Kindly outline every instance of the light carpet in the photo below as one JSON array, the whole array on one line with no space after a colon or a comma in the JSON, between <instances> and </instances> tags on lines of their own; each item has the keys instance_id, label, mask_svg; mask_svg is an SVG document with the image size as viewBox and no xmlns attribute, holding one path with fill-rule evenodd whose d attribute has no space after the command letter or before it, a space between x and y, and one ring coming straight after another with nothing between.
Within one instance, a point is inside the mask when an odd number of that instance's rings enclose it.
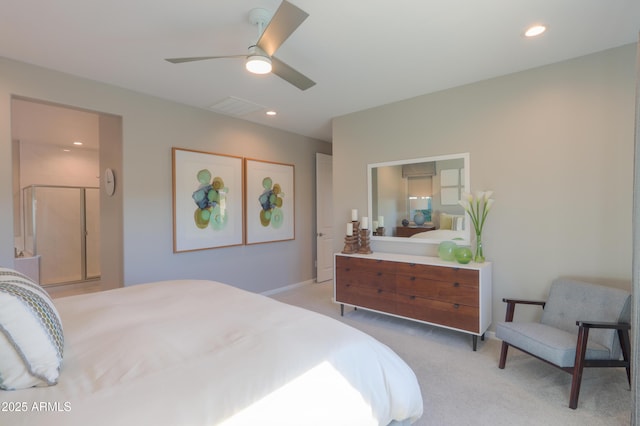
<instances>
[{"instance_id":1,"label":"light carpet","mask_svg":"<svg viewBox=\"0 0 640 426\"><path fill-rule=\"evenodd\" d=\"M333 288L331 281L306 285L273 295L275 299L332 317L369 334L391 348L410 365L418 377L424 400L424 416L414 425L556 425L597 426L629 425L631 416L631 394L624 368L585 368L577 410L570 410L568 406L571 375L510 347L505 369L501 370L497 367L501 342L496 339L478 340L477 352L472 352L472 339L470 335L360 309L345 307L345 315L340 317L340 306L332 302ZM493 308L505 310L501 305Z\"/></svg>"}]
</instances>

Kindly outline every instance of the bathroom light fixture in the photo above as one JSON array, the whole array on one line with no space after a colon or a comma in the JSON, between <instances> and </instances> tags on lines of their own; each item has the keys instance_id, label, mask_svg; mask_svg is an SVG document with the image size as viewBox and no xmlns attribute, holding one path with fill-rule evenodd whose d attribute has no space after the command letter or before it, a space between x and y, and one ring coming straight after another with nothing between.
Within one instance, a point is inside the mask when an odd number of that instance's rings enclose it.
<instances>
[{"instance_id":1,"label":"bathroom light fixture","mask_svg":"<svg viewBox=\"0 0 640 426\"><path fill-rule=\"evenodd\" d=\"M266 110L266 115L270 116L274 116L277 115L277 112L273 110L268 110L267 112Z\"/></svg>"},{"instance_id":2,"label":"bathroom light fixture","mask_svg":"<svg viewBox=\"0 0 640 426\"><path fill-rule=\"evenodd\" d=\"M545 32L547 28L546 27L545 25L539 24L534 24L526 29L524 35L529 38L538 36Z\"/></svg>"},{"instance_id":3,"label":"bathroom light fixture","mask_svg":"<svg viewBox=\"0 0 640 426\"><path fill-rule=\"evenodd\" d=\"M248 57L246 64L246 69L250 72L256 74L265 74L270 73L272 69L271 60L267 56L257 55L253 55Z\"/></svg>"},{"instance_id":4,"label":"bathroom light fixture","mask_svg":"<svg viewBox=\"0 0 640 426\"><path fill-rule=\"evenodd\" d=\"M83 145L83 143L79 141L74 141L73 144L78 146Z\"/></svg>"}]
</instances>

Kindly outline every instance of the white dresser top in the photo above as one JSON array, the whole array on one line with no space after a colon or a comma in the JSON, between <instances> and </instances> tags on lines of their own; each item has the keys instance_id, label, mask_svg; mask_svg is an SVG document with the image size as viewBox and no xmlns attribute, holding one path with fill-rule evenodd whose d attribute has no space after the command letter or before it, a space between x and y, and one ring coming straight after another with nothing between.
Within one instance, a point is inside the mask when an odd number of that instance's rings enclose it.
<instances>
[{"instance_id":1,"label":"white dresser top","mask_svg":"<svg viewBox=\"0 0 640 426\"><path fill-rule=\"evenodd\" d=\"M437 257L402 254L397 253L377 252L370 254L347 254L339 252L334 254L336 255L354 257L366 259L390 261L440 266L464 269L480 270L491 267L491 262L475 263L473 261L467 264L463 264L453 261L445 261Z\"/></svg>"}]
</instances>

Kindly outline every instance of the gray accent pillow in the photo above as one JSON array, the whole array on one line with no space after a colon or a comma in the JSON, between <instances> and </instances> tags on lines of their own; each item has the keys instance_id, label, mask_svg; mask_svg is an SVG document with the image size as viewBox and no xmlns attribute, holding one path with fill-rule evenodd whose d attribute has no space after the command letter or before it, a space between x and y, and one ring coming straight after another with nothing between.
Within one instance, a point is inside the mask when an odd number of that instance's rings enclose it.
<instances>
[{"instance_id":1,"label":"gray accent pillow","mask_svg":"<svg viewBox=\"0 0 640 426\"><path fill-rule=\"evenodd\" d=\"M9 390L52 385L57 383L63 356L64 340L61 320L52 300L43 288L24 275L12 269L0 268L0 389Z\"/></svg>"}]
</instances>

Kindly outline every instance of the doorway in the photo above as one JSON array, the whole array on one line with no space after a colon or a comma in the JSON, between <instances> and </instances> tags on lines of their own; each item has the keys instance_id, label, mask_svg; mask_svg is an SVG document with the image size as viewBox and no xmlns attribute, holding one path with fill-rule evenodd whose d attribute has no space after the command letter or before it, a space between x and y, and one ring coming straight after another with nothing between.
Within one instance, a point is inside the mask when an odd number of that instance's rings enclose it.
<instances>
[{"instance_id":1,"label":"doorway","mask_svg":"<svg viewBox=\"0 0 640 426\"><path fill-rule=\"evenodd\" d=\"M103 214L122 211L122 196L108 197L101 189L101 171L106 167L121 171L122 131L122 117L38 100L14 96L11 100L11 119L13 167L14 267L53 291L88 283L95 289L122 287L122 257L113 253L104 261L105 244L114 251L122 253L122 223ZM105 278L105 265L108 270Z\"/></svg>"}]
</instances>

